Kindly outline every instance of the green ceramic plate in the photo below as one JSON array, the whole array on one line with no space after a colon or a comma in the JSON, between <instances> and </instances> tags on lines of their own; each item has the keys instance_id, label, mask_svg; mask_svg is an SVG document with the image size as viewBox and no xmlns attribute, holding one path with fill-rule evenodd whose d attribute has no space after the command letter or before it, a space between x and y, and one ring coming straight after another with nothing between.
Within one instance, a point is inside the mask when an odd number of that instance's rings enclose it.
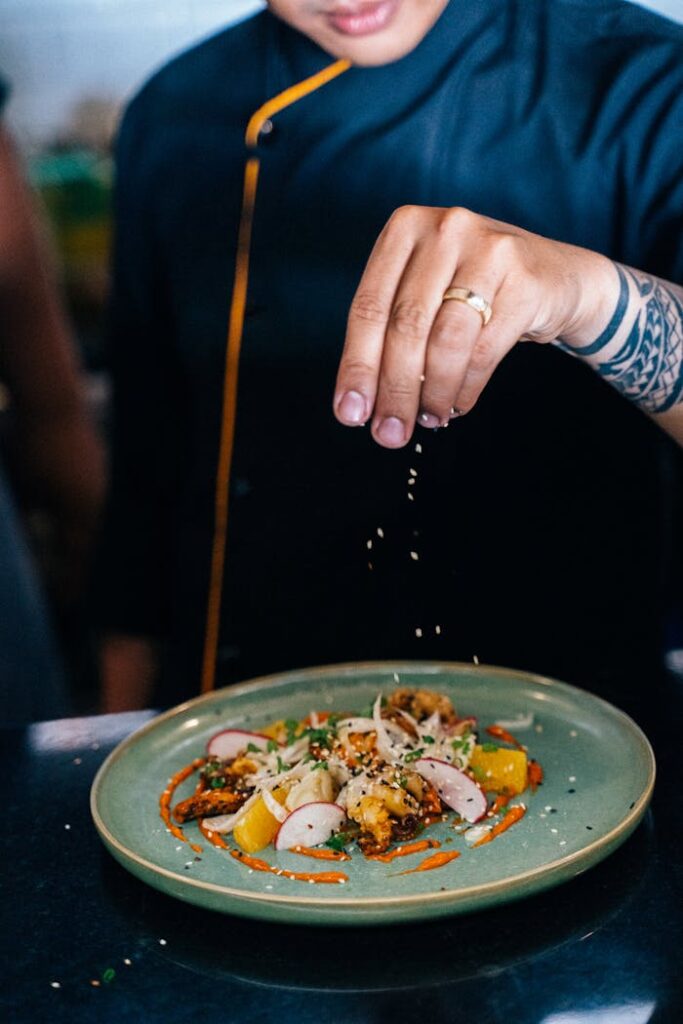
<instances>
[{"instance_id":1,"label":"green ceramic plate","mask_svg":"<svg viewBox=\"0 0 683 1024\"><path fill-rule=\"evenodd\" d=\"M117 860L134 875L167 894L209 909L265 920L321 925L355 925L417 920L475 910L527 896L570 879L605 858L625 840L640 821L649 803L655 779L654 755L646 737L627 715L589 693L553 680L505 669L458 664L384 662L333 666L268 677L200 697L157 717L117 747L104 762L94 781L91 796L92 816L105 844ZM461 856L438 870L401 876L397 872L411 865L409 857L389 865L367 861L357 852L342 866L350 880L344 885L313 885L262 872L250 872L225 852L204 843L200 859L168 833L158 815L158 799L170 776L195 757L203 756L207 739L222 727L258 729L276 719L302 717L312 709L356 710L366 705L379 692L394 689L396 672L402 685L416 685L448 693L460 714L477 715L480 726L533 713L533 726L517 734L545 769L545 782L535 795L523 795L529 809L524 819L491 843L472 850L448 823L431 827L428 834L443 841L443 850L459 849ZM258 855L276 865L297 871L321 869L297 855L269 850ZM192 841L201 841L194 824L185 830ZM178 790L178 800L192 791L191 780Z\"/></svg>"}]
</instances>

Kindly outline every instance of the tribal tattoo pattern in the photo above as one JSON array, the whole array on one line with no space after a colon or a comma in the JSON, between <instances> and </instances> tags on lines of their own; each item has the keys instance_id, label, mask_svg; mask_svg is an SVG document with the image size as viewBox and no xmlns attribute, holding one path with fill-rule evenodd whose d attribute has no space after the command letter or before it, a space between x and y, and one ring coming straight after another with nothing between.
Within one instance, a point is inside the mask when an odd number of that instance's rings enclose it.
<instances>
[{"instance_id":1,"label":"tribal tattoo pattern","mask_svg":"<svg viewBox=\"0 0 683 1024\"><path fill-rule=\"evenodd\" d=\"M600 375L626 397L649 413L663 413L683 400L683 291L642 273L615 264L620 279L620 295L614 315L604 332L591 345L570 349L575 356L588 359ZM635 318L622 346L603 360L598 354L607 348L633 313L634 304L639 301Z\"/></svg>"}]
</instances>

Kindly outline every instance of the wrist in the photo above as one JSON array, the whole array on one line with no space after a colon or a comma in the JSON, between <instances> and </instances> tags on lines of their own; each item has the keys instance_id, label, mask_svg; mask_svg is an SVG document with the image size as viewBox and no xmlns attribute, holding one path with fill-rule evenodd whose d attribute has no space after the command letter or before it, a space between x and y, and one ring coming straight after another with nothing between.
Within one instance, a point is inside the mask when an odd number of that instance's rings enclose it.
<instances>
[{"instance_id":1,"label":"wrist","mask_svg":"<svg viewBox=\"0 0 683 1024\"><path fill-rule=\"evenodd\" d=\"M570 313L565 326L557 338L569 351L581 356L581 349L593 344L608 327L619 304L620 298L620 281L615 263L603 255L585 250L574 250L579 254L575 266L570 269L570 276L578 285L574 308Z\"/></svg>"}]
</instances>

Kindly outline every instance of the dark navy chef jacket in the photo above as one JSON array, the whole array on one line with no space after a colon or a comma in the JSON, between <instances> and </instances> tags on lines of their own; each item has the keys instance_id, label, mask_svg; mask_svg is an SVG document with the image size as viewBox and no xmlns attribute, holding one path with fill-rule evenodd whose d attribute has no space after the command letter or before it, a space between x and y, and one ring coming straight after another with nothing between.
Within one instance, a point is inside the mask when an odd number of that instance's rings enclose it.
<instances>
[{"instance_id":1,"label":"dark navy chef jacket","mask_svg":"<svg viewBox=\"0 0 683 1024\"><path fill-rule=\"evenodd\" d=\"M668 444L653 425L584 366L550 346L519 345L502 364L474 412L439 433L420 430L403 452L380 449L365 429L344 429L331 416L331 399L348 308L373 243L392 212L400 205L459 206L589 249L673 281L683 281L683 28L618 0L453 0L416 50L390 66L351 69L278 114L257 147L261 162L241 356L218 671L219 683L286 668L357 659L420 657L483 660L553 673L589 685L604 673L643 678L658 658L661 595L667 572L661 466ZM158 72L129 105L118 146L117 233L112 316L112 357L115 379L114 478L100 579L102 617L111 630L164 637L169 654L163 702L197 692L208 580L226 332L234 269L248 119L267 99L333 62L317 45L265 12L205 41Z\"/></svg>"}]
</instances>

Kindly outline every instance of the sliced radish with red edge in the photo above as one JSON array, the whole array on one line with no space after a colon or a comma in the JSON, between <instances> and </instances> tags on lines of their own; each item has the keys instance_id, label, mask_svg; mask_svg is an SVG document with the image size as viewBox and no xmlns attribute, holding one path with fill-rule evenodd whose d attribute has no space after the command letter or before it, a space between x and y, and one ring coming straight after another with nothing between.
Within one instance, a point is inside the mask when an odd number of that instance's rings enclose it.
<instances>
[{"instance_id":1,"label":"sliced radish with red edge","mask_svg":"<svg viewBox=\"0 0 683 1024\"><path fill-rule=\"evenodd\" d=\"M469 823L476 823L487 813L487 799L481 788L467 775L448 762L433 758L420 758L413 766L419 775L433 786L444 803Z\"/></svg>"},{"instance_id":2,"label":"sliced radish with red edge","mask_svg":"<svg viewBox=\"0 0 683 1024\"><path fill-rule=\"evenodd\" d=\"M207 745L207 753L211 756L220 758L224 760L233 759L240 753L246 752L248 744L258 747L259 751L265 751L272 739L266 735L237 729L226 729L211 737Z\"/></svg>"},{"instance_id":3,"label":"sliced radish with red edge","mask_svg":"<svg viewBox=\"0 0 683 1024\"><path fill-rule=\"evenodd\" d=\"M291 812L279 828L274 841L275 850L284 851L297 846L313 847L324 843L342 826L346 819L345 811L334 803L318 801L303 805Z\"/></svg>"}]
</instances>

